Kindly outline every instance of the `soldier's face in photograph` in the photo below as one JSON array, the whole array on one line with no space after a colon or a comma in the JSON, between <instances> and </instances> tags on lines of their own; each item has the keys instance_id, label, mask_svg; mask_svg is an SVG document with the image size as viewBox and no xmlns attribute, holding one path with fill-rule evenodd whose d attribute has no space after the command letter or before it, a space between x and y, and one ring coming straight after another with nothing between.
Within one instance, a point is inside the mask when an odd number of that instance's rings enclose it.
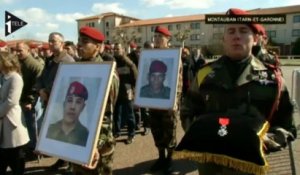
<instances>
[{"instance_id":1,"label":"soldier's face in photograph","mask_svg":"<svg viewBox=\"0 0 300 175\"><path fill-rule=\"evenodd\" d=\"M98 53L100 45L90 38L85 36L80 36L78 40L78 43L77 47L78 51L78 55L83 59L87 59L95 57Z\"/></svg>"},{"instance_id":2,"label":"soldier's face in photograph","mask_svg":"<svg viewBox=\"0 0 300 175\"><path fill-rule=\"evenodd\" d=\"M154 36L154 47L157 48L166 48L168 46L168 42L169 38L160 33L155 33Z\"/></svg>"},{"instance_id":3,"label":"soldier's face in photograph","mask_svg":"<svg viewBox=\"0 0 300 175\"><path fill-rule=\"evenodd\" d=\"M224 36L223 40L224 50L227 56L228 56L232 59L236 60L240 60L250 56L252 47L257 40L257 35L255 35L249 26L245 24L229 24L225 26Z\"/></svg>"},{"instance_id":4,"label":"soldier's face in photograph","mask_svg":"<svg viewBox=\"0 0 300 175\"><path fill-rule=\"evenodd\" d=\"M155 73L150 73L148 78L151 89L155 90L159 90L163 87L163 83L165 79L165 74L163 73L157 72L153 72Z\"/></svg>"},{"instance_id":5,"label":"soldier's face in photograph","mask_svg":"<svg viewBox=\"0 0 300 175\"><path fill-rule=\"evenodd\" d=\"M63 122L67 124L75 124L79 119L80 114L83 110L85 106L85 102L84 98L78 96L72 95L70 95L66 97L64 104L64 113Z\"/></svg>"}]
</instances>

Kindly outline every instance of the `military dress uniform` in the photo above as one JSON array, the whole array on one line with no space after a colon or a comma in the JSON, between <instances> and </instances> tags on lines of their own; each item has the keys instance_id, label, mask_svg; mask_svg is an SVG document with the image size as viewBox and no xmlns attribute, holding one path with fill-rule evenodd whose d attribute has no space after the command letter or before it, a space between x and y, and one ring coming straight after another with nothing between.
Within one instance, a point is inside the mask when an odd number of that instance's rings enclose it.
<instances>
[{"instance_id":1,"label":"military dress uniform","mask_svg":"<svg viewBox=\"0 0 300 175\"><path fill-rule=\"evenodd\" d=\"M190 88L188 93L184 101L181 111L182 118L190 118L190 120L194 121L208 114L220 114L220 115L234 112L252 115L267 119L274 103L278 88L274 73L272 70L267 67L259 60L255 57L251 56L239 62L232 61L227 56L223 56L216 61L205 66L197 73L195 80ZM293 121L292 115L293 111L293 107L290 101L288 92L285 85L283 83L283 88L280 89L281 97L278 107L269 123L270 127L281 127L292 133L296 136L296 130ZM226 174L232 174L236 172L220 165L201 162L199 172L206 174L210 174L214 173L218 170ZM181 145L181 148L194 143L185 143L185 146ZM204 137L203 140L198 140L199 143L204 142ZM239 140L235 140L236 144L239 144ZM218 133L218 131L210 131L213 132ZM242 172L238 172L238 174L243 174ZM194 133L196 137L198 133ZM219 135L215 134L217 138ZM238 167L242 169L245 167ZM234 133L238 135L240 133ZM247 154L248 151L243 154Z\"/></svg>"},{"instance_id":2,"label":"military dress uniform","mask_svg":"<svg viewBox=\"0 0 300 175\"><path fill-rule=\"evenodd\" d=\"M113 126L113 113L117 98L119 89L119 78L116 69L113 74L112 84L111 85L110 90L107 101L106 106L104 117L102 122L100 134L98 140L97 148L100 155L100 158L95 169L90 170L79 165L74 164L72 172L76 175L112 175L113 156L115 148L115 141L112 130ZM92 28L88 27L82 27L79 33L87 36L97 41L104 42L104 35L98 31ZM97 57L89 59L81 59L81 62L92 62L99 63L104 61L99 54Z\"/></svg>"}]
</instances>

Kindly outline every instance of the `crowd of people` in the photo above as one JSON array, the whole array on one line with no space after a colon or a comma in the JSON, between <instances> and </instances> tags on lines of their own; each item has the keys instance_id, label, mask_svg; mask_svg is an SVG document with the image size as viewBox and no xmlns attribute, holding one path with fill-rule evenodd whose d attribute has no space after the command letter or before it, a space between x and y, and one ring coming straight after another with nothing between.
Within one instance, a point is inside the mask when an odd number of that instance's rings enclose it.
<instances>
[{"instance_id":1,"label":"crowd of people","mask_svg":"<svg viewBox=\"0 0 300 175\"><path fill-rule=\"evenodd\" d=\"M59 160L52 165L48 170L55 170L68 163L74 175L110 175L114 172L112 168L115 143L115 139L121 135L121 130L127 126L126 137L126 145L134 142L136 131L143 127L142 135L147 135L151 131L158 154L158 158L151 167L152 172L161 171L165 174L173 174L172 162L173 158L185 158L197 161L199 165L199 173L205 175L264 174L267 166L262 149L266 152L278 151L285 147L288 141L292 141L297 135L292 116L293 107L274 53L268 52L265 46L267 42L266 32L261 25L252 23L245 24L225 24L223 41L224 55L216 61L207 64L199 48L182 47L176 91L176 104L173 110L163 110L148 108L139 108L134 106L135 83L139 73L138 68L140 53L142 49L168 49L172 34L167 28L160 26L155 27L153 43L148 41L142 47L132 42L126 43L130 47L131 53L126 52L127 45L117 42L113 44L105 44L105 37L100 31L90 27L81 27L79 31L78 44L66 40L60 32L53 32L49 34L48 43L40 45L19 41L14 47L8 47L5 42L0 42L0 69L1 73L0 84L0 174L5 175L9 166L14 175L24 174L26 156L33 154L37 141L37 136L43 121L56 74L60 63L115 61L117 66L113 74L113 81L109 91L104 117L91 166L81 165ZM79 82L71 82L64 100L64 118L49 127L48 138L57 138L61 141L85 145L88 131L79 121L72 123L68 116L68 111L74 110L78 118L81 112L85 107L85 102L91 94L87 90L85 86ZM148 76L149 83L141 88L141 97L169 99L171 89L163 84L167 67L161 60L154 60L150 66ZM185 135L178 145L176 138L177 120L180 119ZM226 14L230 16L247 15L245 11L238 9L230 9ZM244 148L240 144L240 138L245 138ZM240 156L235 154L236 150L241 150ZM82 137L76 138L78 131ZM245 147L250 149L245 152ZM226 144L227 148L222 147Z\"/></svg>"}]
</instances>

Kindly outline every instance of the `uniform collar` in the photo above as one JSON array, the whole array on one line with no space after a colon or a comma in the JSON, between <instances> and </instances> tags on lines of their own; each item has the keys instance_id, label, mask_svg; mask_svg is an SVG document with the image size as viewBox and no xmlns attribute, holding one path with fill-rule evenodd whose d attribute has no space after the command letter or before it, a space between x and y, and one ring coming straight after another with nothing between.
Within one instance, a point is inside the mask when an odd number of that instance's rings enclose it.
<instances>
[{"instance_id":1,"label":"uniform collar","mask_svg":"<svg viewBox=\"0 0 300 175\"><path fill-rule=\"evenodd\" d=\"M246 66L246 67L243 72L239 77L236 83L239 87L240 86L249 82L252 81L254 76L256 76L256 73L259 71L266 71L267 69L267 67L258 59L252 55L251 56L249 59L251 59L250 64Z\"/></svg>"}]
</instances>

